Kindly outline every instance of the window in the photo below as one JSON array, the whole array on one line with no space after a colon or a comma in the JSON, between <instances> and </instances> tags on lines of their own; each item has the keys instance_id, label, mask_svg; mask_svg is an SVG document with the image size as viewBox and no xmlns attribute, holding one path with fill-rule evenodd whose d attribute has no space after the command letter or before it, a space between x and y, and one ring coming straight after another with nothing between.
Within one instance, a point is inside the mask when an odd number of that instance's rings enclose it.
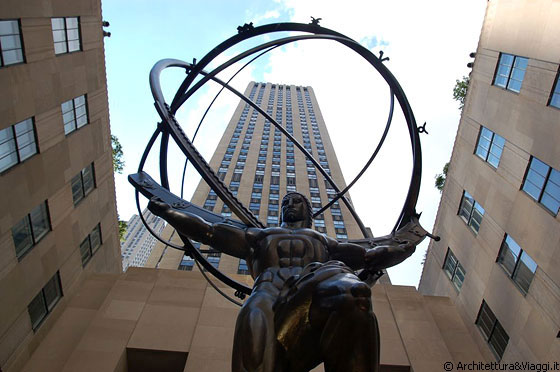
<instances>
[{"instance_id":1,"label":"window","mask_svg":"<svg viewBox=\"0 0 560 372\"><path fill-rule=\"evenodd\" d=\"M64 18L52 18L51 23L53 35L55 54L60 54L69 53L81 50L79 23L79 17L66 17Z\"/></svg>"},{"instance_id":2,"label":"window","mask_svg":"<svg viewBox=\"0 0 560 372\"><path fill-rule=\"evenodd\" d=\"M527 294L529 287L537 269L537 265L529 255L521 249L519 245L506 233L497 261L503 268L521 291L523 294Z\"/></svg>"},{"instance_id":3,"label":"window","mask_svg":"<svg viewBox=\"0 0 560 372\"><path fill-rule=\"evenodd\" d=\"M464 191L464 192L459 212L460 217L468 224L475 233L478 233L483 216L485 211L479 203L475 201L472 197L468 192Z\"/></svg>"},{"instance_id":4,"label":"window","mask_svg":"<svg viewBox=\"0 0 560 372\"><path fill-rule=\"evenodd\" d=\"M237 274L248 275L250 274L246 261L247 260L241 259L240 259L238 267Z\"/></svg>"},{"instance_id":5,"label":"window","mask_svg":"<svg viewBox=\"0 0 560 372\"><path fill-rule=\"evenodd\" d=\"M459 292L465 279L465 271L464 269L455 256L449 247L447 253L443 267L444 272L445 272L456 288Z\"/></svg>"},{"instance_id":6,"label":"window","mask_svg":"<svg viewBox=\"0 0 560 372\"><path fill-rule=\"evenodd\" d=\"M555 215L557 214L560 206L560 172L534 157L532 157L526 174L522 189L524 191L536 201L540 203Z\"/></svg>"},{"instance_id":7,"label":"window","mask_svg":"<svg viewBox=\"0 0 560 372\"><path fill-rule=\"evenodd\" d=\"M220 260L221 254L222 253L216 252L211 252L213 253L208 253L207 257L207 261L213 266L216 268L218 268ZM206 269L203 270L206 271Z\"/></svg>"},{"instance_id":8,"label":"window","mask_svg":"<svg viewBox=\"0 0 560 372\"><path fill-rule=\"evenodd\" d=\"M76 205L95 188L95 179L94 172L93 163L83 169L72 179L71 184L73 201L74 205Z\"/></svg>"},{"instance_id":9,"label":"window","mask_svg":"<svg viewBox=\"0 0 560 372\"><path fill-rule=\"evenodd\" d=\"M493 351L500 360L503 355L509 341L509 337L485 301L483 300L480 310L475 323L479 328Z\"/></svg>"},{"instance_id":10,"label":"window","mask_svg":"<svg viewBox=\"0 0 560 372\"><path fill-rule=\"evenodd\" d=\"M560 69L559 72L556 77L556 81L553 88L549 102L549 106L554 106L552 107L560 108Z\"/></svg>"},{"instance_id":11,"label":"window","mask_svg":"<svg viewBox=\"0 0 560 372\"><path fill-rule=\"evenodd\" d=\"M194 266L194 259L187 255L184 255L178 267L178 270L188 271L192 271Z\"/></svg>"},{"instance_id":12,"label":"window","mask_svg":"<svg viewBox=\"0 0 560 372\"><path fill-rule=\"evenodd\" d=\"M64 131L66 135L87 124L88 120L86 100L86 95L80 96L65 102L61 104L64 127Z\"/></svg>"},{"instance_id":13,"label":"window","mask_svg":"<svg viewBox=\"0 0 560 372\"><path fill-rule=\"evenodd\" d=\"M82 266L85 267L86 265L99 248L102 243L101 238L100 224L98 224L92 231L81 243L79 247L81 255L82 261Z\"/></svg>"},{"instance_id":14,"label":"window","mask_svg":"<svg viewBox=\"0 0 560 372\"><path fill-rule=\"evenodd\" d=\"M30 317L33 331L36 331L46 317L53 309L63 295L60 282L59 272L57 272L46 284L41 290L33 299L28 306L28 310Z\"/></svg>"},{"instance_id":15,"label":"window","mask_svg":"<svg viewBox=\"0 0 560 372\"><path fill-rule=\"evenodd\" d=\"M505 139L486 128L481 126L478 142L475 153L483 160L491 164L494 168L498 167L501 156L505 143Z\"/></svg>"},{"instance_id":16,"label":"window","mask_svg":"<svg viewBox=\"0 0 560 372\"><path fill-rule=\"evenodd\" d=\"M0 131L0 172L1 172L27 159L37 153L36 137L34 124L32 117Z\"/></svg>"},{"instance_id":17,"label":"window","mask_svg":"<svg viewBox=\"0 0 560 372\"><path fill-rule=\"evenodd\" d=\"M19 260L35 245L47 234L50 229L50 224L47 203L45 202L35 208L12 228L12 235L16 251L16 255Z\"/></svg>"},{"instance_id":18,"label":"window","mask_svg":"<svg viewBox=\"0 0 560 372\"><path fill-rule=\"evenodd\" d=\"M213 211L214 207L216 204L216 200L208 199L204 202L203 208L210 211Z\"/></svg>"},{"instance_id":19,"label":"window","mask_svg":"<svg viewBox=\"0 0 560 372\"><path fill-rule=\"evenodd\" d=\"M521 88L528 62L527 58L501 53L494 81L494 85L519 93Z\"/></svg>"},{"instance_id":20,"label":"window","mask_svg":"<svg viewBox=\"0 0 560 372\"><path fill-rule=\"evenodd\" d=\"M19 21L17 20L0 20L0 67L11 65L24 62L23 49Z\"/></svg>"}]
</instances>

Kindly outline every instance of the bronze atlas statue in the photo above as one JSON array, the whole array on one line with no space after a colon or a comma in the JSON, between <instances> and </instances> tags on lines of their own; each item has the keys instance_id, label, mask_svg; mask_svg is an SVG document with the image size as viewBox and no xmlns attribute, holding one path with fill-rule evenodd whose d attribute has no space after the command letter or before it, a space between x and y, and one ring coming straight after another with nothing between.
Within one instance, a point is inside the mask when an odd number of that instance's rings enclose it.
<instances>
[{"instance_id":1,"label":"bronze atlas statue","mask_svg":"<svg viewBox=\"0 0 560 372\"><path fill-rule=\"evenodd\" d=\"M319 19L313 19L310 24L281 23L255 27L251 23L238 27L238 34L221 43L196 64L170 59L159 61L150 72L150 81L157 111L162 119L148 144L137 173L128 177L136 189L136 199L139 210L139 192L150 200L148 207L155 214L164 218L175 228L185 245L179 246L154 236L168 246L183 250L218 279L235 289L238 298L250 295L242 305L220 290L207 278L214 287L230 300L242 306L237 321L234 339L232 371L237 372L307 372L323 362L327 372L374 372L379 370L380 343L377 321L373 312L370 288L383 273L383 269L396 265L410 256L419 242L430 235L420 226L415 208L420 186L421 158L419 134L423 129L417 127L411 108L398 82L383 63L388 58L377 57L361 45L341 34L319 26ZM341 43L360 55L378 71L390 87L390 111L384 133L371 157L357 177L341 191L328 173L287 130L259 106L216 76L220 71L245 58L257 55L241 68L280 45L307 39L326 39ZM302 193L290 192L281 201L281 226L266 228L234 195L204 160L192 143L196 134L189 140L175 118L176 111L201 87L210 80L234 93L283 133L313 164L337 194L327 204L314 213L308 200ZM372 237L355 212L345 195L372 162L383 143L392 120L395 97L400 105L409 131L413 157L413 169L410 186L403 209L392 232L382 237ZM170 135L210 187L240 220L223 217L184 200L170 192L167 170L167 149ZM362 239L338 240L311 229L313 218L327 209L339 199L346 205L364 235ZM207 245L213 249L245 260L255 282L252 289L230 278L211 265L191 240ZM295 36L290 36L266 42L241 53L209 72L203 71L206 66L223 52L245 40L258 36L282 31L300 32ZM159 81L160 72L169 67L186 69L187 75L170 105L165 104ZM146 159L155 141L160 136L160 183L155 182L143 169Z\"/></svg>"}]
</instances>

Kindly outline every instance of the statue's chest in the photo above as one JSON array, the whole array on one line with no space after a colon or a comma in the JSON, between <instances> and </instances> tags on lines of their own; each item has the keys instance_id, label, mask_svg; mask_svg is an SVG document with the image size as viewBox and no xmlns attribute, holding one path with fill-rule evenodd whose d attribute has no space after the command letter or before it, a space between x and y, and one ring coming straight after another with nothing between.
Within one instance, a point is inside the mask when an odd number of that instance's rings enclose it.
<instances>
[{"instance_id":1,"label":"statue's chest","mask_svg":"<svg viewBox=\"0 0 560 372\"><path fill-rule=\"evenodd\" d=\"M279 267L295 266L299 266L303 267L306 264L321 259L320 255L322 245L318 240L306 235L294 234L277 234L268 237L266 246L269 255L277 256Z\"/></svg>"}]
</instances>

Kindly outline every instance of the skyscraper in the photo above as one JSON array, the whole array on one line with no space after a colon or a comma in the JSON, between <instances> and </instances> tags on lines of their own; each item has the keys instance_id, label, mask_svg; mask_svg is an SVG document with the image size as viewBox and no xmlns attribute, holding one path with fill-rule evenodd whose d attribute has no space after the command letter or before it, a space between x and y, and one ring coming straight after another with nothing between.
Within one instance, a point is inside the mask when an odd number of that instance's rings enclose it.
<instances>
[{"instance_id":1,"label":"skyscraper","mask_svg":"<svg viewBox=\"0 0 560 372\"><path fill-rule=\"evenodd\" d=\"M139 215L134 214L127 223L127 231L125 237L125 241L121 244L122 266L124 272L130 266L135 266L142 267L146 262L156 241L144 225ZM154 215L146 208L142 213L144 219L151 229L159 235L165 226L165 221Z\"/></svg>"},{"instance_id":2,"label":"skyscraper","mask_svg":"<svg viewBox=\"0 0 560 372\"><path fill-rule=\"evenodd\" d=\"M560 97L559 69L560 57L560 9L554 1L491 0L488 5L462 115L433 233L442 237L439 242L431 241L419 289L422 294L450 296L488 360L544 362L560 360L560 228L558 217L560 202L560 153L559 149Z\"/></svg>"},{"instance_id":3,"label":"skyscraper","mask_svg":"<svg viewBox=\"0 0 560 372\"><path fill-rule=\"evenodd\" d=\"M18 370L29 357L61 314L87 271L121 273L114 183L104 59L103 34L100 4L99 0L25 2L7 0L0 3L0 191L0 292L3 298L0 313L0 367L3 371Z\"/></svg>"},{"instance_id":4,"label":"skyscraper","mask_svg":"<svg viewBox=\"0 0 560 372\"><path fill-rule=\"evenodd\" d=\"M309 160L273 125L249 105L241 101L235 111L210 161L210 165L236 196L243 203L267 226L279 226L280 200L287 192L298 191L308 197L315 212L335 195L335 190L327 183ZM279 123L316 158L341 189L346 186L340 167L315 95L311 87L251 82L245 90L245 95L264 110ZM362 238L361 232L343 202L336 201L332 207L313 220L313 228L339 239ZM193 269L193 261L175 249L164 249L163 244L158 243L148 263L149 267ZM202 180L192 198L193 203L227 217L231 216L231 211L217 197ZM245 262L233 257L220 257L220 253L210 253L209 262L228 273L247 273ZM170 225L164 234L167 239L172 233Z\"/></svg>"}]
</instances>

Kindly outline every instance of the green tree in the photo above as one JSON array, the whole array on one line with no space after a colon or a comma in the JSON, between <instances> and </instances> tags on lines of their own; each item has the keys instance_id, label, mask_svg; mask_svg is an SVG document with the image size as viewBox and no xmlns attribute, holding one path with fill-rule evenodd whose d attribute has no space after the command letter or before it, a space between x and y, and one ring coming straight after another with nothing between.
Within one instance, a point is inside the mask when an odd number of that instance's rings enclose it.
<instances>
[{"instance_id":1,"label":"green tree","mask_svg":"<svg viewBox=\"0 0 560 372\"><path fill-rule=\"evenodd\" d=\"M470 80L469 76L465 76L460 80L456 80L456 84L453 90L453 98L458 101L459 101L460 105L459 109L462 110L464 106L465 98L467 93L468 87Z\"/></svg>"},{"instance_id":2,"label":"green tree","mask_svg":"<svg viewBox=\"0 0 560 372\"><path fill-rule=\"evenodd\" d=\"M124 242L124 240L127 230L128 227L127 222L122 220L118 219L119 231L119 237L121 242Z\"/></svg>"},{"instance_id":3,"label":"green tree","mask_svg":"<svg viewBox=\"0 0 560 372\"><path fill-rule=\"evenodd\" d=\"M116 136L112 135L111 136L112 154L113 166L114 172L117 173L122 174L125 165L123 152L121 143L120 142Z\"/></svg>"},{"instance_id":4,"label":"green tree","mask_svg":"<svg viewBox=\"0 0 560 372\"><path fill-rule=\"evenodd\" d=\"M124 156L121 144L117 137L111 134L112 155L113 169L115 173L122 174L125 164L124 160ZM119 237L121 242L124 241L124 237L125 237L128 226L126 221L120 220L119 216L117 215L119 230Z\"/></svg>"},{"instance_id":5,"label":"green tree","mask_svg":"<svg viewBox=\"0 0 560 372\"><path fill-rule=\"evenodd\" d=\"M435 180L435 186L440 192L441 193L444 187L448 171L449 166L449 162L444 165L442 173L436 175Z\"/></svg>"}]
</instances>

